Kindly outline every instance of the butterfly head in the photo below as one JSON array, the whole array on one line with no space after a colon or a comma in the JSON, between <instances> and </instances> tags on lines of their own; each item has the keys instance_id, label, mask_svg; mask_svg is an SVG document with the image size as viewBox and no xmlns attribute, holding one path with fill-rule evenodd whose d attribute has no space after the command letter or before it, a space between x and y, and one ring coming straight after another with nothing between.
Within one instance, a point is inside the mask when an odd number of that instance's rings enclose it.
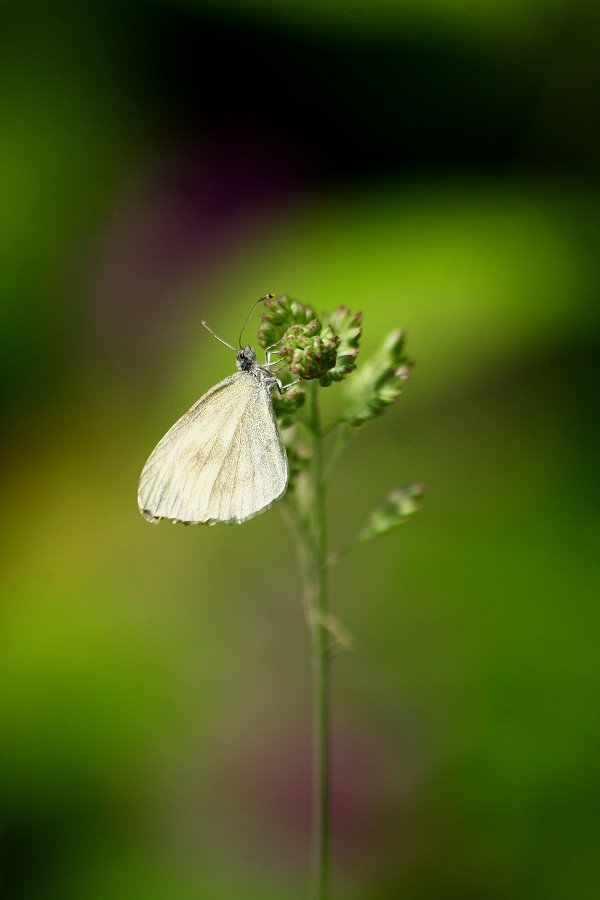
<instances>
[{"instance_id":1,"label":"butterfly head","mask_svg":"<svg viewBox=\"0 0 600 900\"><path fill-rule=\"evenodd\" d=\"M236 364L239 370L248 372L254 369L257 364L255 351L249 346L247 346L237 351L236 356Z\"/></svg>"}]
</instances>

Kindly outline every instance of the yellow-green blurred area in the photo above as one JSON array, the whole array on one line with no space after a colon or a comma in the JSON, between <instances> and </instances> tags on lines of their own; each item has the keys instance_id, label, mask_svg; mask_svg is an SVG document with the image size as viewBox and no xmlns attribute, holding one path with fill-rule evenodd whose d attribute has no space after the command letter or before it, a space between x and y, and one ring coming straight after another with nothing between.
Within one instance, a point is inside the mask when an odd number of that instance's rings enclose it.
<instances>
[{"instance_id":1,"label":"yellow-green blurred area","mask_svg":"<svg viewBox=\"0 0 600 900\"><path fill-rule=\"evenodd\" d=\"M321 310L342 304L364 311L363 360L396 328L405 328L416 368L397 404L360 433L341 459L329 492L331 546L348 541L388 490L418 480L429 487L424 509L401 530L356 550L332 571L332 607L357 640L334 664L334 897L343 900L590 900L600 894L597 439L597 400L598 16L593 4L576 0L315 2L254 0L45 3L5 2L0 10L0 281L3 420L2 602L0 619L0 894L10 900L290 900L306 897L310 811L310 653L293 544L278 507L240 527L149 526L136 511L137 478L149 451L178 416L235 366L232 355L198 326L203 318L230 343L257 296L284 291ZM341 386L322 391L327 417L336 415Z\"/></svg>"}]
</instances>

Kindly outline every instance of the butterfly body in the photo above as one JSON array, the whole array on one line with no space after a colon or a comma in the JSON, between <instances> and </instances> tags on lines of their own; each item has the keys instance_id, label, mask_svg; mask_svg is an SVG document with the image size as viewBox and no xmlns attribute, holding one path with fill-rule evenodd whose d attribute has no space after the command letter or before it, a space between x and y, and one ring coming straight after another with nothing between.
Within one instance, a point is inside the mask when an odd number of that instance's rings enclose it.
<instances>
[{"instance_id":1,"label":"butterfly body","mask_svg":"<svg viewBox=\"0 0 600 900\"><path fill-rule=\"evenodd\" d=\"M288 477L287 456L272 404L271 388L280 383L267 367L258 364L253 349L246 347L237 352L236 360L239 371L220 382L203 395L169 430L154 449L142 471L138 493L139 512L151 523L163 518L188 524L241 523L266 510L286 491Z\"/></svg>"}]
</instances>

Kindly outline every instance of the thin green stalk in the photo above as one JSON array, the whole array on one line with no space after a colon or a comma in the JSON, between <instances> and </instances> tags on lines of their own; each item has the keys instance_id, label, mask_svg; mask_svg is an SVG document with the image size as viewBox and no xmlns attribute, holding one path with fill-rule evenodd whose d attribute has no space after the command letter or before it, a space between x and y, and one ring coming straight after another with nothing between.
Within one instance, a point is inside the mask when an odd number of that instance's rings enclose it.
<instances>
[{"instance_id":1,"label":"thin green stalk","mask_svg":"<svg viewBox=\"0 0 600 900\"><path fill-rule=\"evenodd\" d=\"M312 594L312 613L310 620L312 635L314 703L314 780L313 831L314 848L313 897L317 900L327 900L329 893L330 793L330 774L329 693L330 671L329 636L325 625L328 613L327 574L326 499L323 465L322 435L318 401L318 385L314 381L310 387L310 422L312 447L310 476L312 485L314 554Z\"/></svg>"}]
</instances>

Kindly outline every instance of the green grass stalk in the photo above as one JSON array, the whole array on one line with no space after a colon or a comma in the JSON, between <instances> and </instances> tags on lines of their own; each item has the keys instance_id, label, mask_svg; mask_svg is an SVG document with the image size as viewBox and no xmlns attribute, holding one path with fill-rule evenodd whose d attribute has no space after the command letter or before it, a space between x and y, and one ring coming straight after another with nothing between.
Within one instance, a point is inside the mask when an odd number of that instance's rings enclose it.
<instances>
[{"instance_id":1,"label":"green grass stalk","mask_svg":"<svg viewBox=\"0 0 600 900\"><path fill-rule=\"evenodd\" d=\"M310 398L311 466L310 473L312 501L313 561L311 574L309 623L312 635L313 693L314 790L313 815L313 900L327 900L329 893L330 821L330 667L329 634L325 624L328 616L326 492L324 473L323 444L318 397L318 384L314 381L310 386Z\"/></svg>"}]
</instances>

